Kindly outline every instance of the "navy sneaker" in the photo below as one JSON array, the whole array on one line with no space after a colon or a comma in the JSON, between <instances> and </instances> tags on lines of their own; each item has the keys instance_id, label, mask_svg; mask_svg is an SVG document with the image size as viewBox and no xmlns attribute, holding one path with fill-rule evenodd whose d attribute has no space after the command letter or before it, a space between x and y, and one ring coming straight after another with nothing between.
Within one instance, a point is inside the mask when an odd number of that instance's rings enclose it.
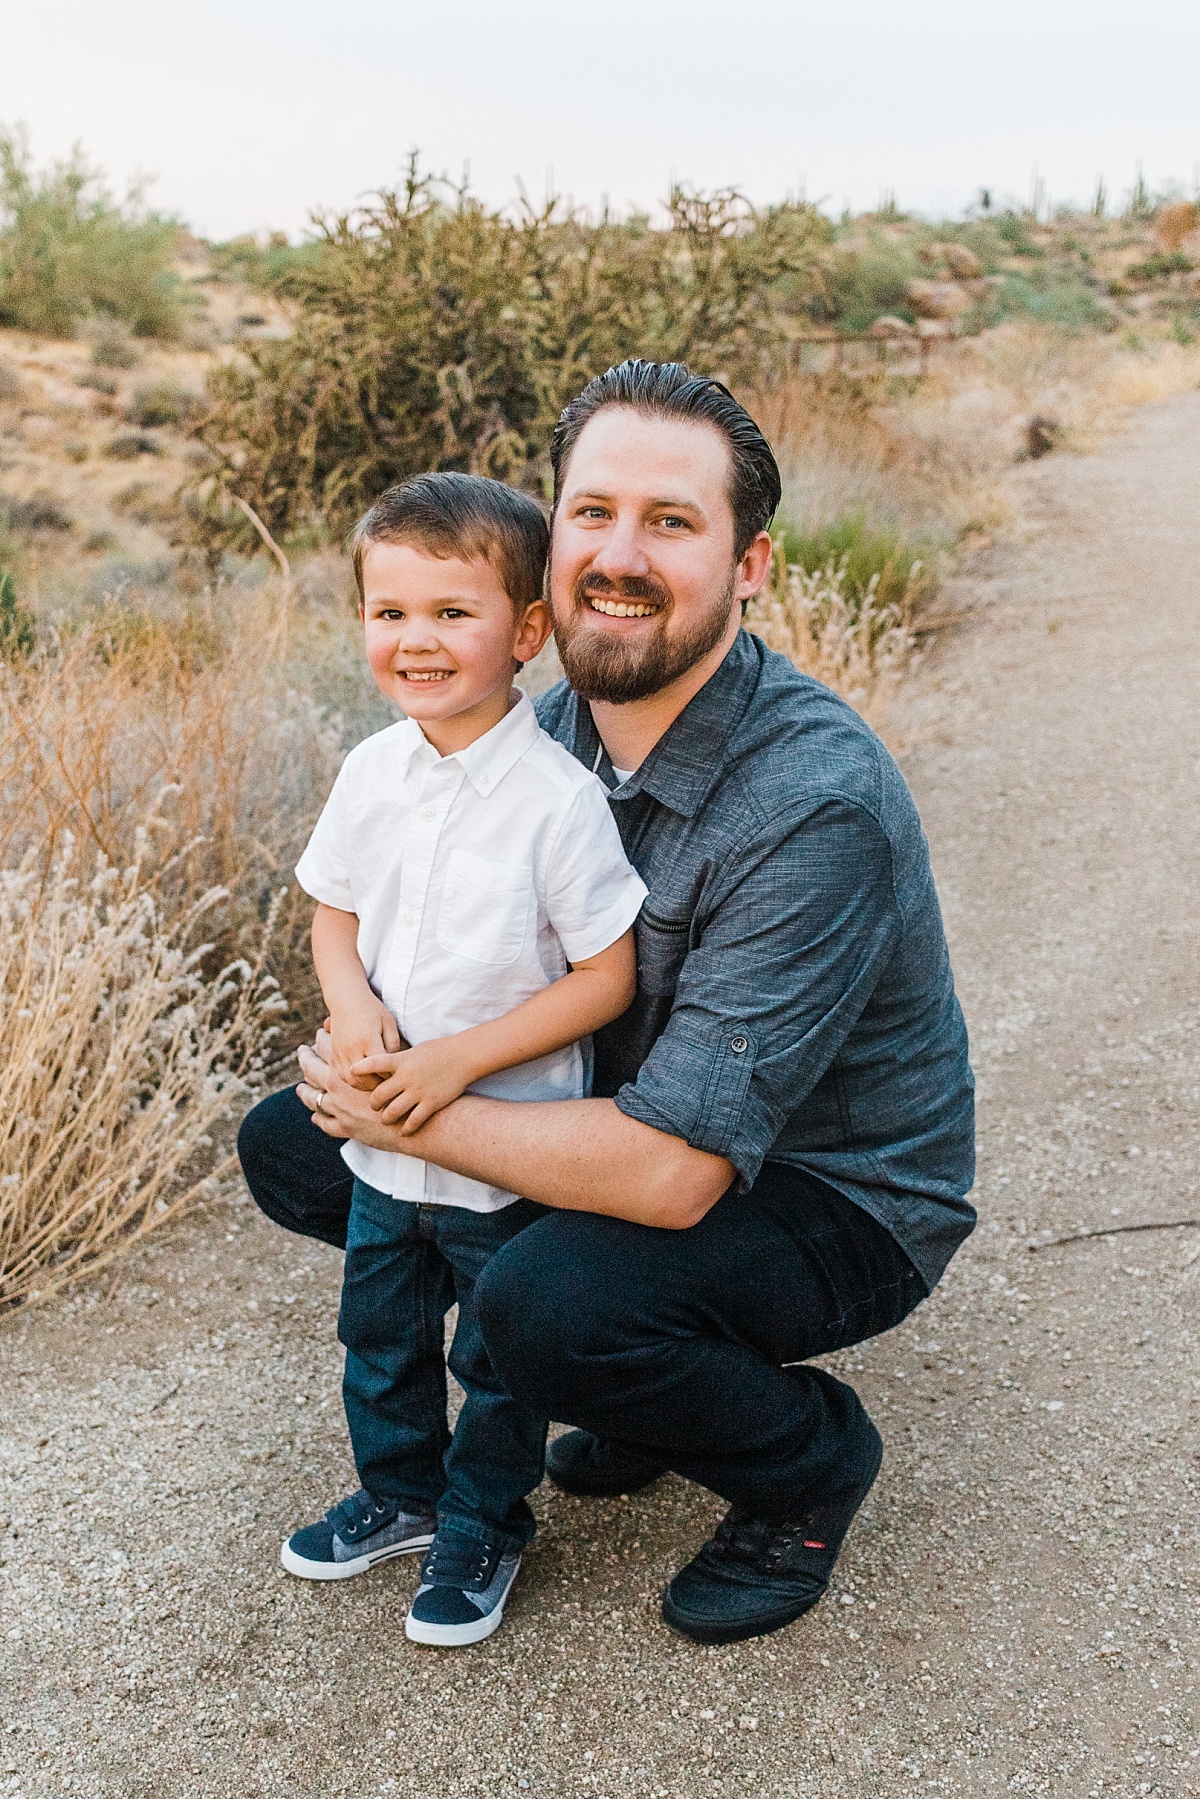
<instances>
[{"instance_id":1,"label":"navy sneaker","mask_svg":"<svg viewBox=\"0 0 1200 1799\"><path fill-rule=\"evenodd\" d=\"M568 1493L579 1496L616 1496L641 1490L668 1472L663 1463L635 1448L595 1436L579 1428L565 1433L548 1444L546 1454L546 1471L554 1484Z\"/></svg>"},{"instance_id":2,"label":"navy sneaker","mask_svg":"<svg viewBox=\"0 0 1200 1799\"><path fill-rule=\"evenodd\" d=\"M398 1556L420 1552L431 1545L436 1529L436 1518L406 1511L401 1500L373 1495L364 1488L327 1512L324 1520L296 1532L281 1547L281 1563L293 1575L312 1580L340 1580L368 1572L374 1565Z\"/></svg>"},{"instance_id":3,"label":"navy sneaker","mask_svg":"<svg viewBox=\"0 0 1200 1799\"><path fill-rule=\"evenodd\" d=\"M421 1582L405 1622L406 1637L418 1643L448 1647L467 1645L489 1637L502 1622L504 1604L520 1566L521 1552L445 1526L439 1529L421 1570Z\"/></svg>"},{"instance_id":4,"label":"navy sneaker","mask_svg":"<svg viewBox=\"0 0 1200 1799\"><path fill-rule=\"evenodd\" d=\"M838 1503L815 1508L784 1522L767 1522L734 1505L712 1537L668 1585L661 1604L664 1621L677 1632L701 1644L722 1644L750 1639L784 1627L815 1606L825 1592L843 1540L853 1518L876 1477L882 1457L882 1444L874 1431L873 1455L859 1484Z\"/></svg>"}]
</instances>

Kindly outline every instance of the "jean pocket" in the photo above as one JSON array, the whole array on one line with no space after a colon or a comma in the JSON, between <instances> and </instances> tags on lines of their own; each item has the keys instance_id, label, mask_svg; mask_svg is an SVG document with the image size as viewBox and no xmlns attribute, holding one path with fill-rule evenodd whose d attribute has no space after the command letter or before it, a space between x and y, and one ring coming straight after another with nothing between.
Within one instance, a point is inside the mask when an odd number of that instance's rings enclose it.
<instances>
[{"instance_id":1,"label":"jean pocket","mask_svg":"<svg viewBox=\"0 0 1200 1799\"><path fill-rule=\"evenodd\" d=\"M456 850L449 857L437 915L436 936L440 947L467 960L497 966L511 964L521 952L528 931L533 902L533 876L530 868L504 863L464 850Z\"/></svg>"}]
</instances>

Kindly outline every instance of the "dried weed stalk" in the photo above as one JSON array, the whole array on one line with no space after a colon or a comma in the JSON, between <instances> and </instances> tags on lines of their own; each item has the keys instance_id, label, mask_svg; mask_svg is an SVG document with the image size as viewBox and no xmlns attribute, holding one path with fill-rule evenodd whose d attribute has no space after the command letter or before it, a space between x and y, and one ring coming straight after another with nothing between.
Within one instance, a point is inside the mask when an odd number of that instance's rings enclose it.
<instances>
[{"instance_id":1,"label":"dried weed stalk","mask_svg":"<svg viewBox=\"0 0 1200 1799\"><path fill-rule=\"evenodd\" d=\"M882 605L877 598L878 576L873 576L864 594L857 596L847 591L845 559L811 571L787 563L777 551L771 582L747 609L746 626L772 649L788 657L798 668L832 688L869 721L878 724L890 692L912 653L913 639L908 628L911 610L907 603ZM913 582L919 585L920 565L916 564Z\"/></svg>"}]
</instances>

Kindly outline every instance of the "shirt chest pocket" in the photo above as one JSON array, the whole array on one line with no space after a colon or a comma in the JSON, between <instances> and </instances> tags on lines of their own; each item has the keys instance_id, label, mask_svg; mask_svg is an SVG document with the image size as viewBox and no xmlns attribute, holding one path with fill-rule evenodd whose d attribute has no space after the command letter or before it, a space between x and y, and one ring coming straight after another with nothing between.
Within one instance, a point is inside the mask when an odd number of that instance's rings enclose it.
<instances>
[{"instance_id":1,"label":"shirt chest pocket","mask_svg":"<svg viewBox=\"0 0 1200 1799\"><path fill-rule=\"evenodd\" d=\"M513 963L524 945L533 909L532 871L526 867L499 862L465 850L455 850L449 858L437 916L436 935L439 946L470 961L497 966Z\"/></svg>"}]
</instances>

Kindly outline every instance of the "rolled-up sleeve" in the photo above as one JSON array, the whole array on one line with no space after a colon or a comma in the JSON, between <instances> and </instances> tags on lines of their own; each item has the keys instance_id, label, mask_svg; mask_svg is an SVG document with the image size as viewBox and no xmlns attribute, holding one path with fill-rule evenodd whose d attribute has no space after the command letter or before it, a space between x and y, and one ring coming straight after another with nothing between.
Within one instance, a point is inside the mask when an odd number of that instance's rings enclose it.
<instances>
[{"instance_id":1,"label":"rolled-up sleeve","mask_svg":"<svg viewBox=\"0 0 1200 1799\"><path fill-rule=\"evenodd\" d=\"M866 806L835 798L789 822L778 820L738 845L715 880L681 967L669 1019L636 1077L615 1095L623 1113L732 1162L744 1187L752 1183L774 1141L831 1064L868 1001L903 928L894 888L891 845L884 830Z\"/></svg>"}]
</instances>

